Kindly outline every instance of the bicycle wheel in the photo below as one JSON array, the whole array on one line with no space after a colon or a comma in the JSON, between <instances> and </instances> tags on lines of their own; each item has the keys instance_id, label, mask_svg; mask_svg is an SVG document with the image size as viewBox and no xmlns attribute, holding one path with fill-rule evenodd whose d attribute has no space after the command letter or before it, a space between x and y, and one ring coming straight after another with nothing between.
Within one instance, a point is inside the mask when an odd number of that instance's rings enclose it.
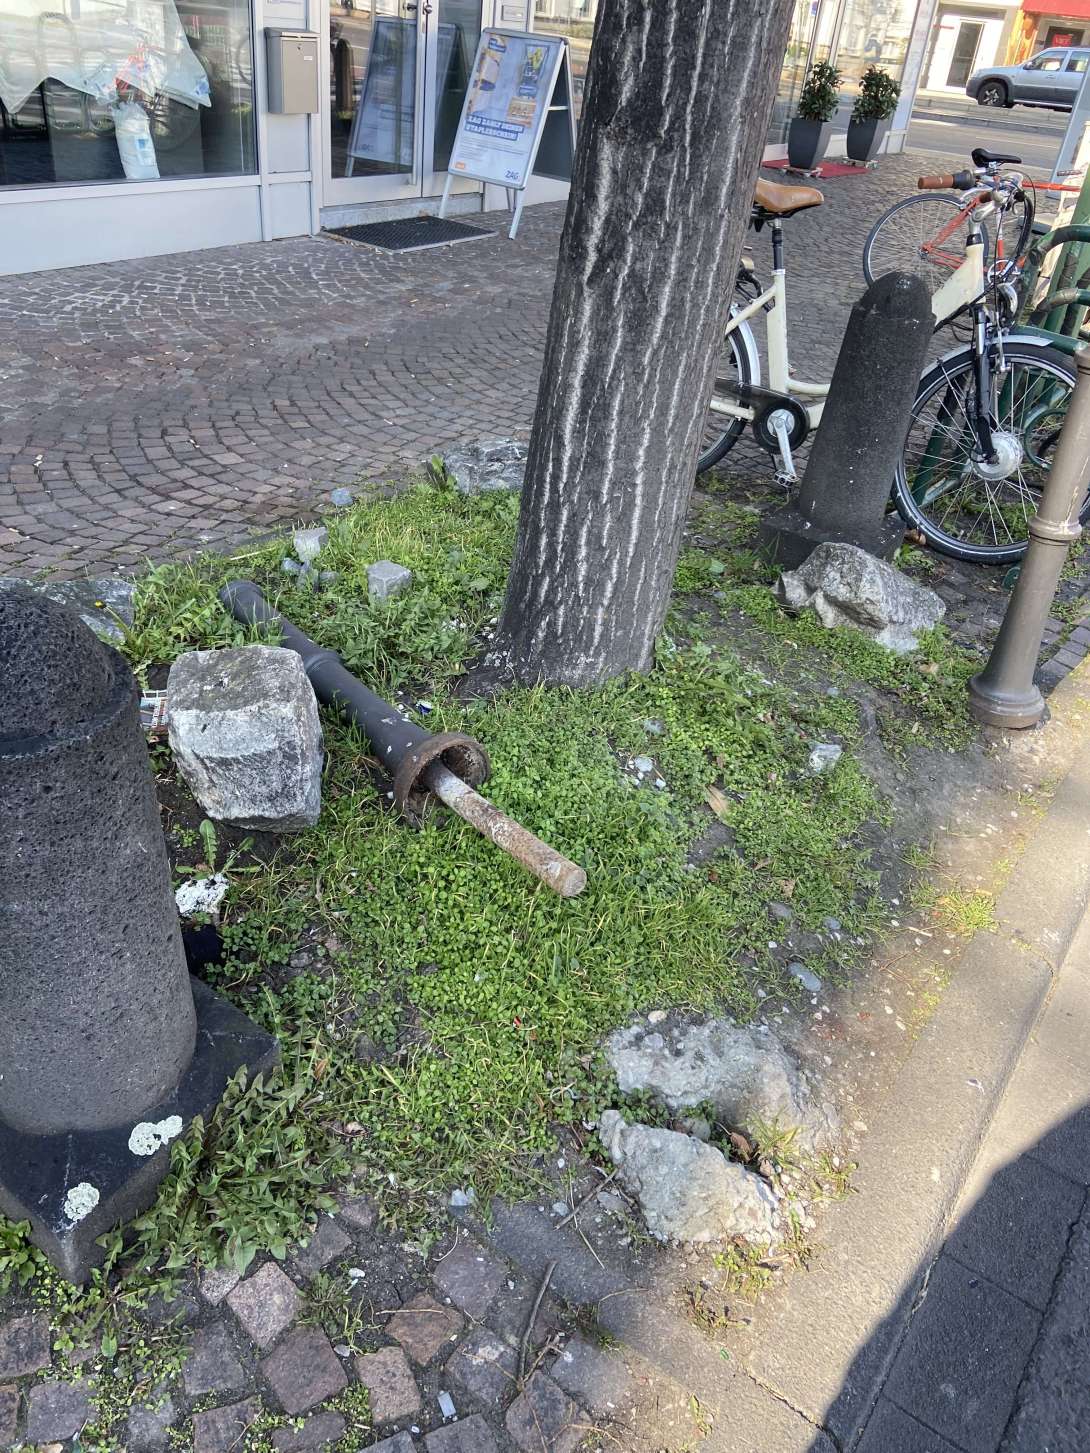
<instances>
[{"instance_id":1,"label":"bicycle wheel","mask_svg":"<svg viewBox=\"0 0 1090 1453\"><path fill-rule=\"evenodd\" d=\"M977 407L972 349L967 348L932 365L922 376L892 494L899 513L940 553L965 561L1002 565L1022 558L1028 541L1028 523L1038 506L1076 378L1066 356L1053 349L1009 341L1005 347L1006 372L995 382L995 399L991 414L996 461L983 461L972 422ZM1080 515L1085 518L1090 508L1085 500Z\"/></svg>"},{"instance_id":2,"label":"bicycle wheel","mask_svg":"<svg viewBox=\"0 0 1090 1453\"><path fill-rule=\"evenodd\" d=\"M903 271L922 277L933 295L964 260L968 213L954 196L931 193L907 198L891 207L875 224L866 240L863 256L863 271L868 283L891 271ZM984 228L984 260L986 266L990 251L990 238Z\"/></svg>"},{"instance_id":3,"label":"bicycle wheel","mask_svg":"<svg viewBox=\"0 0 1090 1453\"><path fill-rule=\"evenodd\" d=\"M745 421L717 412L708 404L697 465L697 475L701 474L718 462L729 452L745 428ZM714 402L722 382L745 384L755 382L750 353L743 344L741 336L743 328L747 333L752 348L752 335L744 322L739 328L725 335L717 363L712 398Z\"/></svg>"}]
</instances>

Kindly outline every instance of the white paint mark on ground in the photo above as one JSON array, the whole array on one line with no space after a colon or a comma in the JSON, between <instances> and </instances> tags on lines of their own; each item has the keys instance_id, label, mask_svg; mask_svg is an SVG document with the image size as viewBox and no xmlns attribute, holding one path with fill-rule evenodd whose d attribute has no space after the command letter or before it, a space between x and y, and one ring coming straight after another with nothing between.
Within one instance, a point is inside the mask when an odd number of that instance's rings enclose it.
<instances>
[{"instance_id":1,"label":"white paint mark on ground","mask_svg":"<svg viewBox=\"0 0 1090 1453\"><path fill-rule=\"evenodd\" d=\"M100 1199L100 1191L88 1182L81 1182L69 1190L65 1199L63 1209L65 1217L73 1224L82 1220L94 1210Z\"/></svg>"}]
</instances>

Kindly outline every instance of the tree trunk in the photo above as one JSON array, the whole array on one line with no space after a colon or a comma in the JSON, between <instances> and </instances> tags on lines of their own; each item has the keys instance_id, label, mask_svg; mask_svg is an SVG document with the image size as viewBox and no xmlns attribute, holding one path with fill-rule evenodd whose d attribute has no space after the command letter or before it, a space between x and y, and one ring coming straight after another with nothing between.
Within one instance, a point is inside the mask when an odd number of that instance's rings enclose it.
<instances>
[{"instance_id":1,"label":"tree trunk","mask_svg":"<svg viewBox=\"0 0 1090 1453\"><path fill-rule=\"evenodd\" d=\"M792 0L604 0L597 20L573 183L562 240L514 559L497 640L497 655L520 679L584 686L648 666L667 609L713 376L785 43Z\"/></svg>"}]
</instances>

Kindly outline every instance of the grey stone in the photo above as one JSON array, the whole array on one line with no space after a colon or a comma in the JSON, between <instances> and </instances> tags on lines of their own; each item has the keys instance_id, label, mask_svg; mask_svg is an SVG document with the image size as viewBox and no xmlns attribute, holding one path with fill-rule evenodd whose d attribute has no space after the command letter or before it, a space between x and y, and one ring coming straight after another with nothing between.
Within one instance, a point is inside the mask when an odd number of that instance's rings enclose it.
<instances>
[{"instance_id":1,"label":"grey stone","mask_svg":"<svg viewBox=\"0 0 1090 1453\"><path fill-rule=\"evenodd\" d=\"M291 1415L302 1413L342 1391L347 1385L347 1379L342 1366L325 1335L316 1327L298 1327L284 1338L274 1351L261 1361L261 1370L281 1406Z\"/></svg>"},{"instance_id":2,"label":"grey stone","mask_svg":"<svg viewBox=\"0 0 1090 1453\"><path fill-rule=\"evenodd\" d=\"M70 581L49 581L37 587L47 597L77 612L84 623L101 639L112 645L120 644L124 639L126 630L132 626L135 612L134 601L135 588L132 580L115 577L102 577L93 579L78 579Z\"/></svg>"},{"instance_id":3,"label":"grey stone","mask_svg":"<svg viewBox=\"0 0 1090 1453\"><path fill-rule=\"evenodd\" d=\"M926 1295L911 1321L884 1390L896 1405L968 1453L993 1453L1008 1422L1021 1376L1037 1334L1040 1314L944 1254L931 1272Z\"/></svg>"},{"instance_id":4,"label":"grey stone","mask_svg":"<svg viewBox=\"0 0 1090 1453\"><path fill-rule=\"evenodd\" d=\"M269 1261L227 1296L227 1302L252 1340L261 1348L267 1347L292 1323L299 1311L300 1299L297 1288L279 1267Z\"/></svg>"},{"instance_id":5,"label":"grey stone","mask_svg":"<svg viewBox=\"0 0 1090 1453\"><path fill-rule=\"evenodd\" d=\"M848 625L863 631L895 652L905 653L917 648L919 633L938 625L945 613L945 604L935 592L909 579L889 563L849 544L821 543L797 570L783 573L775 589L780 599L796 611L812 606L822 624L829 628Z\"/></svg>"},{"instance_id":6,"label":"grey stone","mask_svg":"<svg viewBox=\"0 0 1090 1453\"><path fill-rule=\"evenodd\" d=\"M32 1445L63 1441L76 1435L91 1418L90 1384L84 1381L72 1382L46 1381L32 1384L27 1395L26 1440Z\"/></svg>"},{"instance_id":7,"label":"grey stone","mask_svg":"<svg viewBox=\"0 0 1090 1453\"><path fill-rule=\"evenodd\" d=\"M410 1365L404 1351L399 1347L384 1347L374 1352L362 1354L355 1359L355 1370L358 1381L368 1389L371 1415L375 1424L380 1425L398 1421L419 1414L421 1407L421 1399Z\"/></svg>"},{"instance_id":8,"label":"grey stone","mask_svg":"<svg viewBox=\"0 0 1090 1453\"><path fill-rule=\"evenodd\" d=\"M553 1380L578 1403L597 1416L613 1417L632 1400L635 1389L635 1381L619 1353L602 1350L580 1336L574 1336L554 1360L549 1372Z\"/></svg>"},{"instance_id":9,"label":"grey stone","mask_svg":"<svg viewBox=\"0 0 1090 1453\"><path fill-rule=\"evenodd\" d=\"M300 1428L281 1428L271 1434L271 1443L278 1453L313 1453L340 1441L346 1434L346 1420L336 1411L324 1410L308 1416Z\"/></svg>"},{"instance_id":10,"label":"grey stone","mask_svg":"<svg viewBox=\"0 0 1090 1453\"><path fill-rule=\"evenodd\" d=\"M262 1415L262 1405L259 1399L251 1398L240 1402L197 1413L193 1415L193 1453L235 1453L240 1448L245 1430Z\"/></svg>"},{"instance_id":11,"label":"grey stone","mask_svg":"<svg viewBox=\"0 0 1090 1453\"><path fill-rule=\"evenodd\" d=\"M518 1447L526 1453L575 1453L589 1429L586 1417L571 1399L547 1376L538 1372L508 1410L505 1421L508 1432Z\"/></svg>"},{"instance_id":12,"label":"grey stone","mask_svg":"<svg viewBox=\"0 0 1090 1453\"><path fill-rule=\"evenodd\" d=\"M837 1140L837 1119L831 1106L820 1102L809 1080L771 1030L755 1026L740 1028L718 1018L698 1023L677 1023L669 1033L670 1044L658 1044L662 1034L650 1035L638 1024L614 1032L606 1041L606 1052L622 1093L648 1091L675 1113L708 1102L729 1127L753 1134L760 1124L798 1128L798 1144L805 1150L824 1148Z\"/></svg>"},{"instance_id":13,"label":"grey stone","mask_svg":"<svg viewBox=\"0 0 1090 1453\"><path fill-rule=\"evenodd\" d=\"M454 1249L439 1260L433 1271L433 1280L439 1291L475 1321L480 1321L502 1287L506 1276L506 1265L471 1240L460 1238Z\"/></svg>"},{"instance_id":14,"label":"grey stone","mask_svg":"<svg viewBox=\"0 0 1090 1453\"><path fill-rule=\"evenodd\" d=\"M354 497L352 491L346 487L337 487L330 492L330 499L334 506L341 508L348 507L353 503Z\"/></svg>"},{"instance_id":15,"label":"grey stone","mask_svg":"<svg viewBox=\"0 0 1090 1453\"><path fill-rule=\"evenodd\" d=\"M449 1307L444 1307L426 1294L419 1294L390 1319L385 1329L390 1336L400 1343L413 1361L422 1366L432 1361L443 1348L447 1347L462 1329L463 1320L458 1312Z\"/></svg>"},{"instance_id":16,"label":"grey stone","mask_svg":"<svg viewBox=\"0 0 1090 1453\"><path fill-rule=\"evenodd\" d=\"M1090 1381L1086 1375L1090 1355L1090 1214L1084 1213L1072 1233L1041 1330L1020 1389L1017 1407L1002 1444L1002 1453L1039 1453L1043 1450L1083 1450L1090 1427ZM1046 1217L1045 1198L1053 1188L1049 1183L1038 1191L1038 1204Z\"/></svg>"},{"instance_id":17,"label":"grey stone","mask_svg":"<svg viewBox=\"0 0 1090 1453\"><path fill-rule=\"evenodd\" d=\"M649 1231L656 1239L700 1243L738 1236L760 1245L778 1239L776 1219L777 1201L763 1179L728 1160L716 1149L686 1135L663 1129L626 1124L618 1112L609 1109L601 1115L599 1133L604 1147L619 1170L619 1180L637 1199Z\"/></svg>"},{"instance_id":18,"label":"grey stone","mask_svg":"<svg viewBox=\"0 0 1090 1453\"><path fill-rule=\"evenodd\" d=\"M443 454L443 462L448 473L453 476L458 492L469 495L498 490L520 490L523 484L528 451L525 445L511 438L497 438L448 449Z\"/></svg>"},{"instance_id":19,"label":"grey stone","mask_svg":"<svg viewBox=\"0 0 1090 1453\"><path fill-rule=\"evenodd\" d=\"M375 599L387 599L399 593L411 583L413 573L404 566L388 561L381 561L367 566L368 594Z\"/></svg>"},{"instance_id":20,"label":"grey stone","mask_svg":"<svg viewBox=\"0 0 1090 1453\"><path fill-rule=\"evenodd\" d=\"M799 981L806 990L813 994L819 992L822 987L822 980L800 962L796 961L788 964L788 973Z\"/></svg>"},{"instance_id":21,"label":"grey stone","mask_svg":"<svg viewBox=\"0 0 1090 1453\"><path fill-rule=\"evenodd\" d=\"M201 1295L210 1305L218 1306L239 1283L241 1279L239 1273L230 1267L224 1266L210 1269L201 1276L199 1285Z\"/></svg>"},{"instance_id":22,"label":"grey stone","mask_svg":"<svg viewBox=\"0 0 1090 1453\"><path fill-rule=\"evenodd\" d=\"M315 1231L308 1241L297 1251L293 1259L295 1270L306 1279L310 1279L331 1262L343 1254L352 1244L350 1239L337 1223L328 1216L321 1216Z\"/></svg>"},{"instance_id":23,"label":"grey stone","mask_svg":"<svg viewBox=\"0 0 1090 1453\"><path fill-rule=\"evenodd\" d=\"M19 1405L19 1395L18 1388L13 1386L0 1386L0 1448L8 1448L16 1441Z\"/></svg>"},{"instance_id":24,"label":"grey stone","mask_svg":"<svg viewBox=\"0 0 1090 1453\"><path fill-rule=\"evenodd\" d=\"M633 761L634 768L640 773L645 775L655 770L655 763L651 758L644 756L637 756Z\"/></svg>"},{"instance_id":25,"label":"grey stone","mask_svg":"<svg viewBox=\"0 0 1090 1453\"><path fill-rule=\"evenodd\" d=\"M373 1227L377 1219L377 1208L373 1200L368 1195L348 1195L339 1202L338 1215L356 1229L369 1230Z\"/></svg>"},{"instance_id":26,"label":"grey stone","mask_svg":"<svg viewBox=\"0 0 1090 1453\"><path fill-rule=\"evenodd\" d=\"M324 527L298 529L293 532L293 547L298 558L304 565L312 565L328 541L328 529Z\"/></svg>"},{"instance_id":27,"label":"grey stone","mask_svg":"<svg viewBox=\"0 0 1090 1453\"><path fill-rule=\"evenodd\" d=\"M499 1408L515 1390L515 1380L517 1372L517 1356L515 1350L499 1336L485 1328L478 1328L469 1334L457 1348L446 1366L447 1375L474 1398L487 1406Z\"/></svg>"},{"instance_id":28,"label":"grey stone","mask_svg":"<svg viewBox=\"0 0 1090 1453\"><path fill-rule=\"evenodd\" d=\"M425 1439L426 1453L498 1453L496 1441L489 1427L481 1416L476 1414L427 1434Z\"/></svg>"},{"instance_id":29,"label":"grey stone","mask_svg":"<svg viewBox=\"0 0 1090 1453\"><path fill-rule=\"evenodd\" d=\"M304 568L299 561L292 557L286 557L282 562L281 567L282 571L293 576L297 576L301 574Z\"/></svg>"},{"instance_id":30,"label":"grey stone","mask_svg":"<svg viewBox=\"0 0 1090 1453\"><path fill-rule=\"evenodd\" d=\"M808 758L808 769L811 775L817 776L821 775L835 767L840 760L844 749L837 743L814 743L811 747Z\"/></svg>"},{"instance_id":31,"label":"grey stone","mask_svg":"<svg viewBox=\"0 0 1090 1453\"><path fill-rule=\"evenodd\" d=\"M218 1323L197 1330L181 1374L187 1396L197 1398L212 1393L238 1392L245 1389L247 1379L225 1325Z\"/></svg>"},{"instance_id":32,"label":"grey stone","mask_svg":"<svg viewBox=\"0 0 1090 1453\"><path fill-rule=\"evenodd\" d=\"M133 1407L129 1414L127 1425L127 1453L161 1453L169 1447L169 1430L175 1419L177 1412L173 1399L164 1391L157 1390L141 1404Z\"/></svg>"},{"instance_id":33,"label":"grey stone","mask_svg":"<svg viewBox=\"0 0 1090 1453\"><path fill-rule=\"evenodd\" d=\"M14 1318L0 1325L0 1380L27 1376L49 1366L51 1359L50 1321L44 1315L36 1314Z\"/></svg>"},{"instance_id":34,"label":"grey stone","mask_svg":"<svg viewBox=\"0 0 1090 1453\"><path fill-rule=\"evenodd\" d=\"M794 911L787 905L780 902L773 902L768 905L768 912L773 918L786 923L792 922L794 917Z\"/></svg>"},{"instance_id":35,"label":"grey stone","mask_svg":"<svg viewBox=\"0 0 1090 1453\"><path fill-rule=\"evenodd\" d=\"M416 1445L410 1434L406 1432L400 1432L369 1446L368 1453L416 1453Z\"/></svg>"},{"instance_id":36,"label":"grey stone","mask_svg":"<svg viewBox=\"0 0 1090 1453\"><path fill-rule=\"evenodd\" d=\"M216 651L196 651L183 654L172 665L168 680L169 740L177 765L202 809L211 818L241 827L279 832L298 831L316 823L321 806L322 738L315 696L297 652L259 645Z\"/></svg>"}]
</instances>

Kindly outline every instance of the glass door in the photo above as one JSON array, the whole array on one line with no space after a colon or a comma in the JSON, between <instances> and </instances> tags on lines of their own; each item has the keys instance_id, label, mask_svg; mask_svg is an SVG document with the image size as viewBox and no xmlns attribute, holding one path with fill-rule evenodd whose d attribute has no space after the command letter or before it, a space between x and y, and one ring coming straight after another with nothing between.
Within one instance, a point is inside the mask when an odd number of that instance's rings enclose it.
<instances>
[{"instance_id":1,"label":"glass door","mask_svg":"<svg viewBox=\"0 0 1090 1453\"><path fill-rule=\"evenodd\" d=\"M325 206L407 200L440 194L481 29L483 0L328 0L329 81L322 98L326 172L322 198ZM465 181L454 190L472 189Z\"/></svg>"}]
</instances>

